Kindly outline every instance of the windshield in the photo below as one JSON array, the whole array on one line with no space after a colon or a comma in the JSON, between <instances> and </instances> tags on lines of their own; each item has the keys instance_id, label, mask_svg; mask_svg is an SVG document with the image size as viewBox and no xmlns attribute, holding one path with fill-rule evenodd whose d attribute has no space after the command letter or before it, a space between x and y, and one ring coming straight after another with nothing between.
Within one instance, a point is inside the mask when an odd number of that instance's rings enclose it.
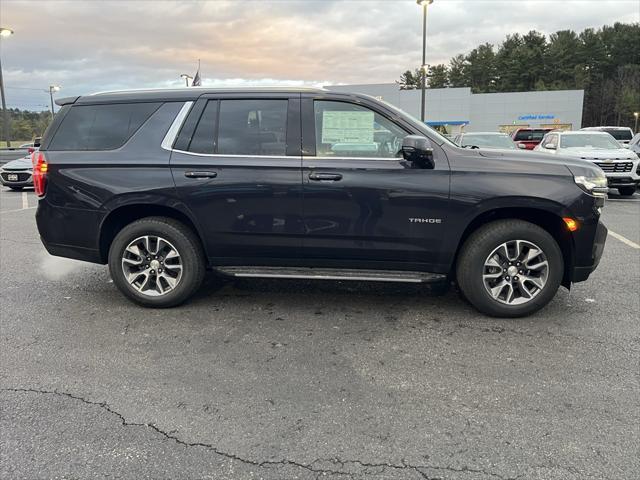
<instances>
[{"instance_id":1,"label":"windshield","mask_svg":"<svg viewBox=\"0 0 640 480\"><path fill-rule=\"evenodd\" d=\"M604 132L608 133L612 136L617 140L627 141L632 139L632 134L631 130L627 129L603 129Z\"/></svg>"},{"instance_id":2,"label":"windshield","mask_svg":"<svg viewBox=\"0 0 640 480\"><path fill-rule=\"evenodd\" d=\"M506 135L489 135L467 134L463 136L460 146L465 147L476 146L482 148L513 149L516 149L516 146L512 140Z\"/></svg>"},{"instance_id":3,"label":"windshield","mask_svg":"<svg viewBox=\"0 0 640 480\"><path fill-rule=\"evenodd\" d=\"M521 130L517 132L514 138L514 141L541 141L544 136L549 130L539 129L535 130Z\"/></svg>"},{"instance_id":4,"label":"windshield","mask_svg":"<svg viewBox=\"0 0 640 480\"><path fill-rule=\"evenodd\" d=\"M561 135L561 148L583 148L606 149L621 149L620 145L609 135L599 134L577 134L573 135Z\"/></svg>"},{"instance_id":5,"label":"windshield","mask_svg":"<svg viewBox=\"0 0 640 480\"><path fill-rule=\"evenodd\" d=\"M392 110L399 115L405 117L413 123L422 128L428 130L430 136L431 136L437 140L438 144L447 143L453 146L457 146L452 140L446 137L431 127L410 114L389 103L384 100L380 99L375 100L384 104L388 108Z\"/></svg>"}]
</instances>

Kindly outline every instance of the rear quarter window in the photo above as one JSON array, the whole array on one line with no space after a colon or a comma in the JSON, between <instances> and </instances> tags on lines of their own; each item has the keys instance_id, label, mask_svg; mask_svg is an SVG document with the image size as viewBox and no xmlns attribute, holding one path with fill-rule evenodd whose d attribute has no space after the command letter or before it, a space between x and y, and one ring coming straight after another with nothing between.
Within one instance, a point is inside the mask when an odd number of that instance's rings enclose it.
<instances>
[{"instance_id":1,"label":"rear quarter window","mask_svg":"<svg viewBox=\"0 0 640 480\"><path fill-rule=\"evenodd\" d=\"M142 125L159 107L161 103L130 103L128 104L81 105L73 105L62 121L47 150L114 150L125 144Z\"/></svg>"}]
</instances>

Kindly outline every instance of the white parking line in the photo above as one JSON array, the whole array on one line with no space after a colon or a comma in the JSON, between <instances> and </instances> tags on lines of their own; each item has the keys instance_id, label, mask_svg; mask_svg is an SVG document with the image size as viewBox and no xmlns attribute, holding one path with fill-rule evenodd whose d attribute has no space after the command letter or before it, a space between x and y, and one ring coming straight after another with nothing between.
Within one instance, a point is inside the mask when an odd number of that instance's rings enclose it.
<instances>
[{"instance_id":1,"label":"white parking line","mask_svg":"<svg viewBox=\"0 0 640 480\"><path fill-rule=\"evenodd\" d=\"M30 207L18 209L8 210L0 210L0 214L9 213L20 212L28 210L36 209L37 207L33 206L35 207Z\"/></svg>"},{"instance_id":2,"label":"white parking line","mask_svg":"<svg viewBox=\"0 0 640 480\"><path fill-rule=\"evenodd\" d=\"M609 234L615 238L631 247L636 249L640 249L640 245L632 241L621 235L610 230L609 229Z\"/></svg>"},{"instance_id":3,"label":"white parking line","mask_svg":"<svg viewBox=\"0 0 640 480\"><path fill-rule=\"evenodd\" d=\"M29 208L29 205L28 196L26 192L22 192L22 208L25 209Z\"/></svg>"}]
</instances>

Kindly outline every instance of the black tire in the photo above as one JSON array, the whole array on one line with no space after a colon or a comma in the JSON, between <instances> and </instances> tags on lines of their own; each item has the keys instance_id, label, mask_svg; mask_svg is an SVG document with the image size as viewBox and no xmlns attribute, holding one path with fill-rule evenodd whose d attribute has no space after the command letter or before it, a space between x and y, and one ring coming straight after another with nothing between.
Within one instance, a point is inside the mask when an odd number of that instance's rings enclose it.
<instances>
[{"instance_id":1,"label":"black tire","mask_svg":"<svg viewBox=\"0 0 640 480\"><path fill-rule=\"evenodd\" d=\"M23 190L24 187L20 186L9 186L10 189L15 191L19 191Z\"/></svg>"},{"instance_id":2,"label":"black tire","mask_svg":"<svg viewBox=\"0 0 640 480\"><path fill-rule=\"evenodd\" d=\"M459 254L456 269L456 278L462 294L477 310L488 315L498 317L520 317L530 315L547 305L555 295L562 281L564 270L564 263L562 253L557 243L549 233L537 225L525 221L513 219L495 221L481 227L466 240ZM494 249L511 240L525 240L538 246L544 253L548 262L548 275L546 283L535 297L523 304L517 305L510 305L502 303L492 297L485 287L483 280L484 262Z\"/></svg>"},{"instance_id":3,"label":"black tire","mask_svg":"<svg viewBox=\"0 0 640 480\"><path fill-rule=\"evenodd\" d=\"M205 274L205 257L199 239L193 231L182 223L173 219L164 217L146 217L130 224L125 227L116 235L109 249L109 270L115 285L124 295L137 304L145 307L164 308L176 306L184 302L196 292L200 286ZM122 264L122 257L127 246L137 238L146 235L155 235L166 239L176 248L180 255L182 263L182 277L173 290L159 296L152 297L144 294L132 287L126 279Z\"/></svg>"},{"instance_id":4,"label":"black tire","mask_svg":"<svg viewBox=\"0 0 640 480\"><path fill-rule=\"evenodd\" d=\"M636 189L635 185L634 187L619 187L617 188L620 195L625 196L631 196L635 193Z\"/></svg>"}]
</instances>

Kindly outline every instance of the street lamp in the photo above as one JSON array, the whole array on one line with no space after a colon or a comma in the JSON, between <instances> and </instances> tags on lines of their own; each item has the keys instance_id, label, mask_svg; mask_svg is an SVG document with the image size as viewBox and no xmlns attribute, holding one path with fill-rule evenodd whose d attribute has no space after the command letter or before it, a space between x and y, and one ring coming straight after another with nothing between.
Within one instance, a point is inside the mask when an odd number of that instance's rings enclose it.
<instances>
[{"instance_id":1,"label":"street lamp","mask_svg":"<svg viewBox=\"0 0 640 480\"><path fill-rule=\"evenodd\" d=\"M187 74L181 74L180 77L185 80L185 84L188 88L189 84L189 80L194 80L192 79L194 78Z\"/></svg>"},{"instance_id":2,"label":"street lamp","mask_svg":"<svg viewBox=\"0 0 640 480\"><path fill-rule=\"evenodd\" d=\"M640 115L640 112L634 112L633 114L635 118L634 133L638 133L638 119Z\"/></svg>"},{"instance_id":3,"label":"street lamp","mask_svg":"<svg viewBox=\"0 0 640 480\"><path fill-rule=\"evenodd\" d=\"M6 105L6 101L4 89L4 83L2 74L2 70L1 61L0 62L0 94L2 107L3 119L3 136L5 140L8 148L10 147L9 132L9 123L8 110ZM6 38L12 35L14 31L8 28L0 27L0 38Z\"/></svg>"},{"instance_id":4,"label":"street lamp","mask_svg":"<svg viewBox=\"0 0 640 480\"><path fill-rule=\"evenodd\" d=\"M53 92L58 92L61 88L59 85L50 85L48 90L50 95L51 107L51 111L52 117L52 119L55 113L54 108Z\"/></svg>"},{"instance_id":5,"label":"street lamp","mask_svg":"<svg viewBox=\"0 0 640 480\"><path fill-rule=\"evenodd\" d=\"M425 120L425 93L426 87L427 69L428 67L426 63L426 35L427 15L427 11L428 5L432 4L434 0L416 0L416 3L423 7L423 36L422 59L422 71L421 94L421 121L424 122Z\"/></svg>"}]
</instances>

